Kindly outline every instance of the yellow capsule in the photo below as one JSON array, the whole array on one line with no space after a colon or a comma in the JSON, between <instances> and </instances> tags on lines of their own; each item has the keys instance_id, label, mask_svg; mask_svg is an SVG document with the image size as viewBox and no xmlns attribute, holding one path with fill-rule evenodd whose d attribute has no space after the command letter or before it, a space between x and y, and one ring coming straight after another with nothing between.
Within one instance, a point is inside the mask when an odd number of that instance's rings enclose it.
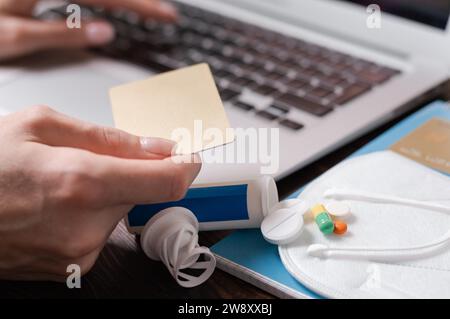
<instances>
[{"instance_id":1,"label":"yellow capsule","mask_svg":"<svg viewBox=\"0 0 450 319\"><path fill-rule=\"evenodd\" d=\"M326 210L324 206L325 205L319 204L316 205L311 208L312 215L313 213L314 218L318 217L316 216L323 212L326 212Z\"/></svg>"}]
</instances>

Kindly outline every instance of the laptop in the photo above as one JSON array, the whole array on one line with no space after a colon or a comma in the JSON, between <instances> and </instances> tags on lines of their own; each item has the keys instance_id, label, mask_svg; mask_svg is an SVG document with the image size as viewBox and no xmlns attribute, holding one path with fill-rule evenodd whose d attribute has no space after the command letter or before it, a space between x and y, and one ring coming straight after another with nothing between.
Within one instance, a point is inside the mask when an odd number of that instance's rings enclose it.
<instances>
[{"instance_id":1,"label":"laptop","mask_svg":"<svg viewBox=\"0 0 450 319\"><path fill-rule=\"evenodd\" d=\"M405 112L423 100L434 98L447 78L450 67L450 34L447 27L450 10L450 2L446 0L415 0L377 1L381 9L381 14L366 9L373 1L354 0L180 0L173 3L179 8L180 20L174 25L157 23L151 20L141 21L136 14L120 10L108 14L101 8L83 8L84 14L107 18L116 28L117 38L111 45L93 52L71 52L64 56L47 53L28 58L22 65L0 68L0 114L6 114L36 103L47 104L64 113L103 125L113 125L108 92L109 87L126 82L145 78L153 74L203 62L210 65L232 126L242 128L279 128L278 169L272 174L277 180L285 176L379 125ZM196 182L203 183L230 181L250 178L259 173L261 163L246 162L235 165L221 164L205 164ZM48 19L64 18L65 8L54 8L41 16ZM371 26L368 20L381 17L379 25Z\"/></svg>"}]
</instances>

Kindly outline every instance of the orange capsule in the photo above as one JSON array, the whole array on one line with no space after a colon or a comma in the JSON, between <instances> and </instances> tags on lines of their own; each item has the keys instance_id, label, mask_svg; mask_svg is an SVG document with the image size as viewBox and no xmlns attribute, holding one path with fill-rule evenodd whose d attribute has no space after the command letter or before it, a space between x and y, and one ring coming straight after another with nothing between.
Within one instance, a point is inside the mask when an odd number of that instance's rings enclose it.
<instances>
[{"instance_id":1,"label":"orange capsule","mask_svg":"<svg viewBox=\"0 0 450 319\"><path fill-rule=\"evenodd\" d=\"M335 221L334 222L334 233L338 235L342 235L346 233L347 231L347 225L346 223L342 221L337 220Z\"/></svg>"}]
</instances>

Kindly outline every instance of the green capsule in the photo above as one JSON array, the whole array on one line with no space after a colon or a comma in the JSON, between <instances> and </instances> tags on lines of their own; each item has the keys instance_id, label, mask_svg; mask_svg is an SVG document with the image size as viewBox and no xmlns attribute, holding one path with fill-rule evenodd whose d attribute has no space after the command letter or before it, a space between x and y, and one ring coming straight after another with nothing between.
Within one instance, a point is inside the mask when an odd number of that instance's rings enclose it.
<instances>
[{"instance_id":1,"label":"green capsule","mask_svg":"<svg viewBox=\"0 0 450 319\"><path fill-rule=\"evenodd\" d=\"M311 209L311 210L313 214L315 221L322 233L326 234L330 234L333 233L334 229L334 224L332 219L326 210L323 205L319 204L315 206Z\"/></svg>"},{"instance_id":2,"label":"green capsule","mask_svg":"<svg viewBox=\"0 0 450 319\"><path fill-rule=\"evenodd\" d=\"M315 219L316 223L321 231L322 232L325 234L332 234L334 230L334 224L330 216L327 212L321 212Z\"/></svg>"}]
</instances>

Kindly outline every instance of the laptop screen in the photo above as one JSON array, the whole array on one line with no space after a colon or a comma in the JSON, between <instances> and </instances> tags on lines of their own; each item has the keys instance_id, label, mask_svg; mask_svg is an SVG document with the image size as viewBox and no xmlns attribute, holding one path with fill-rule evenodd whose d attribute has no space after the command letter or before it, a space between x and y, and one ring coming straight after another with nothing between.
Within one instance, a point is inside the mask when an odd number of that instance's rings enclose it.
<instances>
[{"instance_id":1,"label":"laptop screen","mask_svg":"<svg viewBox=\"0 0 450 319\"><path fill-rule=\"evenodd\" d=\"M442 29L446 29L448 19L450 12L450 0L383 0L379 1L369 0L339 0L343 1L351 2L367 6L371 4L378 4L383 12L387 12L408 19Z\"/></svg>"}]
</instances>

